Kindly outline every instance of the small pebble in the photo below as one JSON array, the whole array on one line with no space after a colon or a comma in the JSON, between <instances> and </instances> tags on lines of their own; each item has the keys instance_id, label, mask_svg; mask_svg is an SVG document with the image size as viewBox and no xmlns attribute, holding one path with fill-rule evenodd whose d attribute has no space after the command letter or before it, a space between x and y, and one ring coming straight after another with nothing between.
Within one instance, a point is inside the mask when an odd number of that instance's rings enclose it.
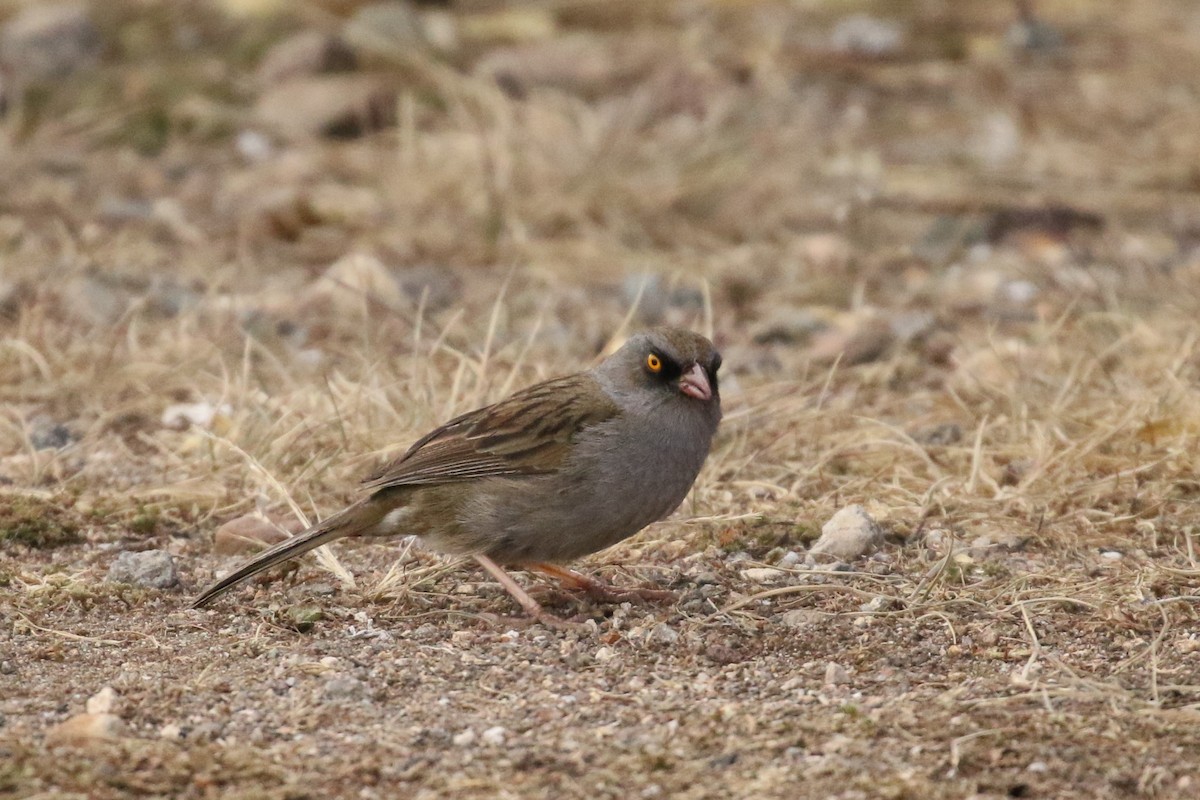
<instances>
[{"instance_id":1,"label":"small pebble","mask_svg":"<svg viewBox=\"0 0 1200 800\"><path fill-rule=\"evenodd\" d=\"M198 402L196 403L179 403L168 406L161 415L161 422L164 427L181 430L193 426L200 428L210 428L219 416L228 416L232 414L232 407L227 404L216 405L208 402Z\"/></svg>"},{"instance_id":2,"label":"small pebble","mask_svg":"<svg viewBox=\"0 0 1200 800\"><path fill-rule=\"evenodd\" d=\"M106 580L111 583L122 583L147 588L165 589L177 586L179 581L175 565L170 554L162 550L150 550L138 552L125 551L120 554L110 567Z\"/></svg>"},{"instance_id":3,"label":"small pebble","mask_svg":"<svg viewBox=\"0 0 1200 800\"><path fill-rule=\"evenodd\" d=\"M98 692L87 700L85 708L88 714L98 715L99 714L109 714L113 712L118 696L114 689L110 686L105 686Z\"/></svg>"},{"instance_id":4,"label":"small pebble","mask_svg":"<svg viewBox=\"0 0 1200 800\"><path fill-rule=\"evenodd\" d=\"M824 684L828 686L844 685L850 683L851 677L847 668L835 662L829 662L826 667L824 678Z\"/></svg>"},{"instance_id":5,"label":"small pebble","mask_svg":"<svg viewBox=\"0 0 1200 800\"><path fill-rule=\"evenodd\" d=\"M882 542L883 534L879 526L862 505L854 504L841 509L830 518L822 528L822 533L818 540L810 549L810 553L829 555L843 561L850 561L862 556L874 549Z\"/></svg>"},{"instance_id":6,"label":"small pebble","mask_svg":"<svg viewBox=\"0 0 1200 800\"><path fill-rule=\"evenodd\" d=\"M818 622L825 616L822 612L812 609L793 609L780 614L777 618L782 625L792 628L802 628L807 627Z\"/></svg>"},{"instance_id":7,"label":"small pebble","mask_svg":"<svg viewBox=\"0 0 1200 800\"><path fill-rule=\"evenodd\" d=\"M84 744L95 741L120 738L125 730L124 723L116 715L105 713L84 713L73 716L47 731L46 741L48 745L61 744Z\"/></svg>"},{"instance_id":8,"label":"small pebble","mask_svg":"<svg viewBox=\"0 0 1200 800\"><path fill-rule=\"evenodd\" d=\"M499 726L494 726L485 730L480 737L483 743L494 746L503 746L507 732L506 728Z\"/></svg>"},{"instance_id":9,"label":"small pebble","mask_svg":"<svg viewBox=\"0 0 1200 800\"><path fill-rule=\"evenodd\" d=\"M452 737L452 742L455 746L462 747L467 747L473 744L477 738L475 732L469 728Z\"/></svg>"},{"instance_id":10,"label":"small pebble","mask_svg":"<svg viewBox=\"0 0 1200 800\"><path fill-rule=\"evenodd\" d=\"M679 632L666 623L660 622L653 627L650 632L648 638L651 642L660 644L669 645L674 643L678 640L680 636Z\"/></svg>"},{"instance_id":11,"label":"small pebble","mask_svg":"<svg viewBox=\"0 0 1200 800\"><path fill-rule=\"evenodd\" d=\"M742 570L740 574L747 580L758 583L768 583L777 581L782 579L787 575L784 571L774 568L749 568L751 569Z\"/></svg>"},{"instance_id":12,"label":"small pebble","mask_svg":"<svg viewBox=\"0 0 1200 800\"><path fill-rule=\"evenodd\" d=\"M366 685L361 681L350 676L341 675L330 678L324 685L323 694L326 699L352 699L361 696L365 691Z\"/></svg>"},{"instance_id":13,"label":"small pebble","mask_svg":"<svg viewBox=\"0 0 1200 800\"><path fill-rule=\"evenodd\" d=\"M777 566L781 568L788 568L793 567L799 564L803 561L803 555L796 551L788 551L777 560Z\"/></svg>"}]
</instances>

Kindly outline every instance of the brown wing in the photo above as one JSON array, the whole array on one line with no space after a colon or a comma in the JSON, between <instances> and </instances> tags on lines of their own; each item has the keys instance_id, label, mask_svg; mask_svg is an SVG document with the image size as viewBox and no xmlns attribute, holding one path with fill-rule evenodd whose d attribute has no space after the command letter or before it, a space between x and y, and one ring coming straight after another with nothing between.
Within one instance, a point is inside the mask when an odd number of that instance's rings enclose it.
<instances>
[{"instance_id":1,"label":"brown wing","mask_svg":"<svg viewBox=\"0 0 1200 800\"><path fill-rule=\"evenodd\" d=\"M371 490L411 485L424 485L464 481L493 476L537 474L551 471L560 465L569 451L570 442L578 431L615 416L619 410L590 375L578 374L532 386L496 404L473 411L452 420L420 439L403 455L387 464L363 482Z\"/></svg>"}]
</instances>

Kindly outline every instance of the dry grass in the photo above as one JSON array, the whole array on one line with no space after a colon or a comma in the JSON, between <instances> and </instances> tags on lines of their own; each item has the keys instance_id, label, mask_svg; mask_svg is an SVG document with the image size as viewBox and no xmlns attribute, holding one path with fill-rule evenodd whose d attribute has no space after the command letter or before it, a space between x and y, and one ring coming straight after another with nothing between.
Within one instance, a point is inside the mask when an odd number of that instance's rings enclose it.
<instances>
[{"instance_id":1,"label":"dry grass","mask_svg":"<svg viewBox=\"0 0 1200 800\"><path fill-rule=\"evenodd\" d=\"M601 49L621 70L515 96L473 71L498 45L470 39L453 58L392 54L380 69L400 84L398 126L359 140L288 143L263 163L237 157L231 135L249 123L256 87L238 77L287 29L338 25L325 3L287 21L230 21L202 6L155 6L141 19L119 2L97 19L112 48L98 70L24 97L0 128L0 758L0 796L742 796L941 797L1187 797L1195 793L1200 641L1197 637L1200 309L1195 234L1200 205L1190 174L1200 126L1185 80L1198 69L1193 8L1183 0L1127 13L1047 0L1036 10L1068 37L1068 56L1014 55L1003 42L1010 12L995 8L896 11L909 34L900 57L878 61L828 53L822 33L845 15L840 4L655 4L632 22L598 4L545 4L562 39ZM586 563L615 583L654 583L680 591L677 605L609 607L551 593L545 601L592 618L584 633L519 628L511 601L479 574L405 541L343 543L287 576L271 575L209 613L184 610L187 593L230 565L209 546L217 524L254 509L306 519L338 509L373 465L444 419L537 380L591 364L632 328L664 321L710 331L725 351L725 421L713 454L680 514ZM888 532L882 552L850 566L794 564L836 509L861 502ZM106 684L118 690L127 737L80 750L48 747L45 734ZM103 582L118 550L168 549L188 591L162 592ZM373 252L413 286L371 283L371 270L321 275L335 259ZM178 60L153 33L189 23L196 45ZM997 114L1017 121L1015 152L987 147ZM195 97L213 101L230 131L194 128ZM178 403L200 404L212 417L194 426L163 419ZM478 25L507 18L485 2L453 13ZM786 329L800 311L825 323L816 333ZM158 118L170 121L160 148L145 144ZM757 584L746 569L779 568L778 580ZM501 726L503 747L482 736Z\"/></svg>"}]
</instances>

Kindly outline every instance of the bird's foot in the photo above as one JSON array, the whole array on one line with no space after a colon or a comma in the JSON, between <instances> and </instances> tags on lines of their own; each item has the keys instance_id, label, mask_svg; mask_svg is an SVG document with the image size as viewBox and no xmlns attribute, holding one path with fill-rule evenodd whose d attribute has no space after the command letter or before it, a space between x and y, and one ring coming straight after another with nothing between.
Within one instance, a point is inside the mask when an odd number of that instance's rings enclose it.
<instances>
[{"instance_id":1,"label":"bird's foot","mask_svg":"<svg viewBox=\"0 0 1200 800\"><path fill-rule=\"evenodd\" d=\"M652 602L673 602L677 600L677 594L669 590L646 588L619 588L579 572L552 564L538 563L529 567L559 579L564 587L582 592L594 598L607 602L627 602L631 601Z\"/></svg>"},{"instance_id":2,"label":"bird's foot","mask_svg":"<svg viewBox=\"0 0 1200 800\"><path fill-rule=\"evenodd\" d=\"M544 609L540 603L526 591L502 568L489 558L485 556L478 555L474 558L501 584L518 603L526 613L525 621L529 623L536 622L554 630L578 630L581 624L558 617Z\"/></svg>"}]
</instances>

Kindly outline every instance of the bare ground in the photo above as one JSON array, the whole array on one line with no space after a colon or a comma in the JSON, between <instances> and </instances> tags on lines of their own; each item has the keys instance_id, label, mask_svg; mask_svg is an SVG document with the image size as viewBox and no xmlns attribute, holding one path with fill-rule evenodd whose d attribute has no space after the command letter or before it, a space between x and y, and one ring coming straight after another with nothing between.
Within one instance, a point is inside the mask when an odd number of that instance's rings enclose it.
<instances>
[{"instance_id":1,"label":"bare ground","mask_svg":"<svg viewBox=\"0 0 1200 800\"><path fill-rule=\"evenodd\" d=\"M272 45L298 29L336 32L356 3L313 3L301 15L231 18L204 4L103 4L92 14L105 47L96 66L14 95L4 120L0 228L0 797L1193 797L1200 787L1200 636L1196 635L1200 333L1198 15L1179 3L1037 3L1038 40L1029 45L1006 4L957 11L879 3L545 4L516 11L485 1L443 11L461 34L455 50L363 56L350 75L378 75L395 95L397 123L346 141L274 132L253 109L275 80L252 75ZM236 560L213 551L214 529L255 508L283 516L335 511L374 464L446 417L535 380L585 366L628 329L665 321L710 331L725 353L725 424L692 497L674 517L580 565L618 584L673 588L677 603L612 606L542 588L546 603L583 624L567 632L521 621L510 598L480 573L401 542L338 543L334 560L268 575L205 612L187 609L189 595ZM849 564L806 564L802 556L835 510L860 502L887 532L882 548ZM170 551L182 585L162 591L104 580L120 551ZM107 686L120 724L109 738L68 741L55 731ZM836 26L854 11L899 25L901 40L870 54ZM268 130L269 154L260 157L238 134ZM378 257L326 272L349 252Z\"/></svg>"}]
</instances>

